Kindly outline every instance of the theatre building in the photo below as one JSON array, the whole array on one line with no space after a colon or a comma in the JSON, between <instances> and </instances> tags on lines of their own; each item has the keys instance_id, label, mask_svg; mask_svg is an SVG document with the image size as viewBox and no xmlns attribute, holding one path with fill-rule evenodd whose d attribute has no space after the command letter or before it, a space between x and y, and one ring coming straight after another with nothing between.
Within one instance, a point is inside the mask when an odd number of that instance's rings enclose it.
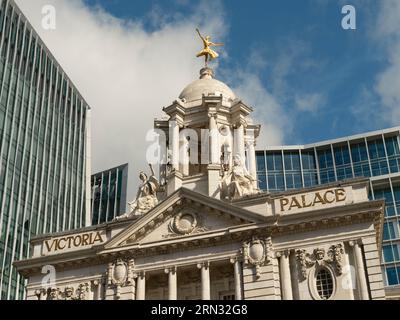
<instances>
[{"instance_id":1,"label":"theatre building","mask_svg":"<svg viewBox=\"0 0 400 320\"><path fill-rule=\"evenodd\" d=\"M136 199L131 203L129 212L111 222L75 230L36 237L31 241L32 255L29 259L15 262L17 269L27 280L26 295L28 300L142 300L146 299L185 300L249 300L253 299L270 300L317 300L338 299L355 300L386 299L381 270L381 248L385 201L369 199L369 180L363 177L288 191L273 193L260 191L257 179L255 143L262 128L251 120L252 108L236 97L230 87L215 79L211 68L203 68L199 79L187 86L173 103L164 109L169 120L155 120L155 128L164 133L167 146L168 162L160 165L159 174L140 173L141 184ZM209 162L194 163L193 158L203 159L206 153Z\"/></svg>"}]
</instances>

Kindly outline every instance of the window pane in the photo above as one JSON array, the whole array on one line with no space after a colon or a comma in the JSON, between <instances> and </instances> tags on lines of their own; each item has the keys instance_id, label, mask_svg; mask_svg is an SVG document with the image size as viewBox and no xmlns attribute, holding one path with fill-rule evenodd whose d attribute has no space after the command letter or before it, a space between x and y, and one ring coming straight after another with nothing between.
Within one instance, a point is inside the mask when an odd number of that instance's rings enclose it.
<instances>
[{"instance_id":1,"label":"window pane","mask_svg":"<svg viewBox=\"0 0 400 320\"><path fill-rule=\"evenodd\" d=\"M392 246L390 245L386 245L388 246L383 246L384 261L387 262L393 262L394 260Z\"/></svg>"},{"instance_id":2,"label":"window pane","mask_svg":"<svg viewBox=\"0 0 400 320\"><path fill-rule=\"evenodd\" d=\"M388 268L386 268L386 272L387 276L388 285L395 285L399 283L397 275L396 268L392 267Z\"/></svg>"}]
</instances>

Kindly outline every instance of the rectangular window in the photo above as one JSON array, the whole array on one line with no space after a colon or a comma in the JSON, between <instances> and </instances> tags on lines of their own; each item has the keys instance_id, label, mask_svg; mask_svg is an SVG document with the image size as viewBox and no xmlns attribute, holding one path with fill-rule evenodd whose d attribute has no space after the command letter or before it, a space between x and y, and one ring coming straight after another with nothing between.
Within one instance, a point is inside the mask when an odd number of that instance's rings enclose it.
<instances>
[{"instance_id":1,"label":"rectangular window","mask_svg":"<svg viewBox=\"0 0 400 320\"><path fill-rule=\"evenodd\" d=\"M354 168L354 175L357 177L370 177L371 175L370 169L369 167L367 150L364 142L359 143L351 144L351 152Z\"/></svg>"},{"instance_id":2,"label":"rectangular window","mask_svg":"<svg viewBox=\"0 0 400 320\"><path fill-rule=\"evenodd\" d=\"M256 152L257 171L258 172L265 172L265 159L264 152Z\"/></svg>"},{"instance_id":3,"label":"rectangular window","mask_svg":"<svg viewBox=\"0 0 400 320\"><path fill-rule=\"evenodd\" d=\"M398 238L398 224L394 222L385 222L384 225L383 236L383 240L392 240Z\"/></svg>"},{"instance_id":4,"label":"rectangular window","mask_svg":"<svg viewBox=\"0 0 400 320\"><path fill-rule=\"evenodd\" d=\"M284 191L285 187L283 168L283 161L281 152L267 152L266 156L267 160L268 185L269 191Z\"/></svg>"},{"instance_id":5,"label":"rectangular window","mask_svg":"<svg viewBox=\"0 0 400 320\"><path fill-rule=\"evenodd\" d=\"M400 268L390 267L386 268L387 283L389 286L392 285L396 285L400 283L399 280Z\"/></svg>"}]
</instances>

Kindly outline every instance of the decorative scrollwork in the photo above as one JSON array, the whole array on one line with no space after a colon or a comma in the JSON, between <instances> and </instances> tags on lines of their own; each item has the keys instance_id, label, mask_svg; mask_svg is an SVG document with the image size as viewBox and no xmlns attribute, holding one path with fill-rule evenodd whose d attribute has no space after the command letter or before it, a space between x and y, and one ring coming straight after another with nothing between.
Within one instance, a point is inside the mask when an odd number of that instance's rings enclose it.
<instances>
[{"instance_id":1,"label":"decorative scrollwork","mask_svg":"<svg viewBox=\"0 0 400 320\"><path fill-rule=\"evenodd\" d=\"M52 287L54 288L49 288L48 291L48 295L47 293L48 299L49 300L59 300L60 298L60 289L58 288Z\"/></svg>"},{"instance_id":2,"label":"decorative scrollwork","mask_svg":"<svg viewBox=\"0 0 400 320\"><path fill-rule=\"evenodd\" d=\"M312 267L316 265L330 264L334 266L334 270L336 271L338 275L342 275L342 256L344 253L343 246L344 245L340 244L330 246L327 254L326 253L325 249L321 248L317 248L312 251L312 253L308 253L305 249L296 250L296 258L301 276L304 281L307 277L307 270ZM326 254L327 255L327 259L325 259Z\"/></svg>"},{"instance_id":3,"label":"decorative scrollwork","mask_svg":"<svg viewBox=\"0 0 400 320\"><path fill-rule=\"evenodd\" d=\"M339 245L332 245L329 249L328 253L329 261L333 264L338 275L341 275L342 273L343 266L342 261L342 256L344 253L343 245L341 244L337 244Z\"/></svg>"},{"instance_id":4,"label":"decorative scrollwork","mask_svg":"<svg viewBox=\"0 0 400 320\"><path fill-rule=\"evenodd\" d=\"M260 239L257 237L253 237L252 240L245 242L243 245L242 251L244 259L245 264L250 264L256 268L256 277L259 278L261 274L260 273L260 267L264 265L269 263L271 258L271 246L272 248L271 238L264 239Z\"/></svg>"},{"instance_id":5,"label":"decorative scrollwork","mask_svg":"<svg viewBox=\"0 0 400 320\"><path fill-rule=\"evenodd\" d=\"M107 271L107 281L108 285L116 287L116 296L119 300L121 294L120 291L121 287L128 285L131 285L134 281L134 275L133 271L134 265L134 261L135 260L131 259L127 261L119 258L113 263L109 263Z\"/></svg>"},{"instance_id":6,"label":"decorative scrollwork","mask_svg":"<svg viewBox=\"0 0 400 320\"><path fill-rule=\"evenodd\" d=\"M77 295L76 300L87 300L89 297L90 288L90 284L88 283L82 283L81 285L80 283L77 289Z\"/></svg>"},{"instance_id":7,"label":"decorative scrollwork","mask_svg":"<svg viewBox=\"0 0 400 320\"><path fill-rule=\"evenodd\" d=\"M170 233L166 235L163 235L163 238L169 238L184 235L194 234L197 233L205 232L209 229L201 225L201 221L200 216L196 214L188 211L183 211L178 214L170 221L169 228Z\"/></svg>"},{"instance_id":8,"label":"decorative scrollwork","mask_svg":"<svg viewBox=\"0 0 400 320\"><path fill-rule=\"evenodd\" d=\"M67 286L64 290L64 299L67 300L74 300L74 291L75 291L73 287L71 286Z\"/></svg>"}]
</instances>

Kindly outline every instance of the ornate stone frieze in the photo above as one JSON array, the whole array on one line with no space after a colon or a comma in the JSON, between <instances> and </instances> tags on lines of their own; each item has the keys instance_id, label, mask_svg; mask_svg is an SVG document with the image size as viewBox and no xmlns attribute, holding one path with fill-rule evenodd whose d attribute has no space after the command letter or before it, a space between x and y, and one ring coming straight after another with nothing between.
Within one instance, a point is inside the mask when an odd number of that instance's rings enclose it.
<instances>
[{"instance_id":1,"label":"ornate stone frieze","mask_svg":"<svg viewBox=\"0 0 400 320\"><path fill-rule=\"evenodd\" d=\"M87 300L89 299L90 289L90 283L80 283L76 291L76 300Z\"/></svg>"},{"instance_id":2,"label":"ornate stone frieze","mask_svg":"<svg viewBox=\"0 0 400 320\"><path fill-rule=\"evenodd\" d=\"M344 252L343 245L341 244L336 244L338 245L333 245L329 248L328 253L328 258L331 264L334 264L337 274L340 275L342 274L342 267L343 269L342 259Z\"/></svg>"},{"instance_id":3,"label":"ornate stone frieze","mask_svg":"<svg viewBox=\"0 0 400 320\"><path fill-rule=\"evenodd\" d=\"M38 300L45 300L45 298L47 294L47 290L43 288L41 289L39 289L35 290L35 296L36 296Z\"/></svg>"},{"instance_id":4,"label":"ornate stone frieze","mask_svg":"<svg viewBox=\"0 0 400 320\"><path fill-rule=\"evenodd\" d=\"M64 300L73 300L75 299L74 295L74 291L75 291L73 287L71 286L67 286L64 290L64 298L65 296Z\"/></svg>"},{"instance_id":5,"label":"ornate stone frieze","mask_svg":"<svg viewBox=\"0 0 400 320\"><path fill-rule=\"evenodd\" d=\"M60 295L60 289L58 288L49 288L48 290L47 297L48 295L48 300L60 300L61 296Z\"/></svg>"},{"instance_id":6,"label":"ornate stone frieze","mask_svg":"<svg viewBox=\"0 0 400 320\"><path fill-rule=\"evenodd\" d=\"M271 258L272 248L271 238L262 239L254 236L251 240L244 243L242 249L243 258L246 265L250 265L256 268L256 277L259 278L260 276L260 267L269 263Z\"/></svg>"},{"instance_id":7,"label":"ornate stone frieze","mask_svg":"<svg viewBox=\"0 0 400 320\"><path fill-rule=\"evenodd\" d=\"M312 267L318 265L330 264L338 275L342 275L342 256L344 253L343 245L339 244L330 246L327 254L324 248L316 248L310 253L303 249L296 250L296 257L299 269L299 273L304 281L307 277L307 270Z\"/></svg>"}]
</instances>

